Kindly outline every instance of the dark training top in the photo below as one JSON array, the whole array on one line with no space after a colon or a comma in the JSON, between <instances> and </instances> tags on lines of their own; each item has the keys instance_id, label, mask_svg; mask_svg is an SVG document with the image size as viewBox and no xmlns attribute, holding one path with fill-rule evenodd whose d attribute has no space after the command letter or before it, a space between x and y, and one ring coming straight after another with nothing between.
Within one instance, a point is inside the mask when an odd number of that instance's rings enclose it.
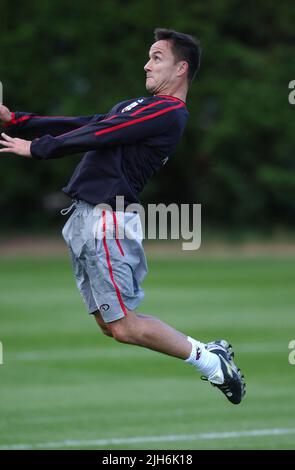
<instances>
[{"instance_id":1,"label":"dark training top","mask_svg":"<svg viewBox=\"0 0 295 470\"><path fill-rule=\"evenodd\" d=\"M114 106L108 114L79 117L44 117L22 112L13 113L12 119L7 125L10 135L32 140L31 153L34 158L43 160L62 157L66 155L82 152L86 153L76 168L68 184L62 190L73 199L80 199L92 204L106 203L115 208L116 196L124 196L125 208L129 203L139 203L138 196L151 176L165 164L169 157L174 151L183 133L188 116L188 112L185 103L180 99L166 95L157 95L121 102Z\"/></svg>"}]
</instances>

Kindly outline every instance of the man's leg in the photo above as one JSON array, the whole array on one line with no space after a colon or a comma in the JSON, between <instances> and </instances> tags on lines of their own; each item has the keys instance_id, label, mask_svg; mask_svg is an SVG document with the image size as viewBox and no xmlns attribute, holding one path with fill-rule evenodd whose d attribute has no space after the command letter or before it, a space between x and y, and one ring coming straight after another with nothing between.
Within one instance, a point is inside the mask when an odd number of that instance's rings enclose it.
<instances>
[{"instance_id":1,"label":"man's leg","mask_svg":"<svg viewBox=\"0 0 295 470\"><path fill-rule=\"evenodd\" d=\"M140 314L127 310L127 314L125 317L107 324L107 328L111 331L112 336L119 342L131 344L154 350L168 355L177 357L181 359L186 359L189 357L192 347L191 343L187 340L187 336L161 321L151 316Z\"/></svg>"},{"instance_id":2,"label":"man's leg","mask_svg":"<svg viewBox=\"0 0 295 470\"><path fill-rule=\"evenodd\" d=\"M108 324L105 323L101 315L99 310L93 313L93 314L97 323L101 329L104 334L108 336L113 337L112 333L109 327L108 328Z\"/></svg>"},{"instance_id":3,"label":"man's leg","mask_svg":"<svg viewBox=\"0 0 295 470\"><path fill-rule=\"evenodd\" d=\"M99 263L91 252L87 261L87 272L89 276L92 296L94 297L96 305L103 307L102 314L97 311L95 317L98 324L105 334L112 337L119 342L136 345L160 352L181 359L197 368L207 380L218 387L232 403L239 403L244 393L244 389L239 372L232 360L233 356L229 344L225 341L215 341L207 345L187 336L154 317L140 314L136 314L134 310L128 310L124 304L123 292L131 304L138 305L143 296L141 291L137 286L142 280L146 271L146 264L138 258L139 246L135 239L119 249L118 240L108 240L104 237L104 242L95 248L100 250L100 256L106 258L107 264ZM104 227L106 227L105 215L103 217ZM139 273L138 266L144 265ZM139 279L135 278L136 271ZM109 289L112 284L113 290Z\"/></svg>"},{"instance_id":4,"label":"man's leg","mask_svg":"<svg viewBox=\"0 0 295 470\"><path fill-rule=\"evenodd\" d=\"M190 354L192 346L187 340L187 336L179 332L163 322L151 316L136 313L128 310L128 316L110 323L105 323L98 309L94 314L96 322L100 327L103 333L116 339L121 342L140 346L183 359L186 359Z\"/></svg>"},{"instance_id":5,"label":"man's leg","mask_svg":"<svg viewBox=\"0 0 295 470\"><path fill-rule=\"evenodd\" d=\"M114 321L104 325L101 315L96 315L96 320L102 329L104 333L120 342L137 345L182 359L196 367L215 387L219 388L231 403L239 404L245 394L245 383L240 371L233 361L233 354L229 345L225 340L212 342L206 345L198 341L186 336L163 322L151 316L140 314L127 310L127 315L123 318Z\"/></svg>"}]
</instances>

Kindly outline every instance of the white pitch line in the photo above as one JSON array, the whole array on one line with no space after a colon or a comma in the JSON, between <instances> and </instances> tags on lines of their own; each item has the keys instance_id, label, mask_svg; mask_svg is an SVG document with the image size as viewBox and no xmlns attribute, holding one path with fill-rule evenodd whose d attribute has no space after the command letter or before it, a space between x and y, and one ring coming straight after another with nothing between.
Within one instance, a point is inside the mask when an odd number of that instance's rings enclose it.
<instances>
[{"instance_id":1,"label":"white pitch line","mask_svg":"<svg viewBox=\"0 0 295 470\"><path fill-rule=\"evenodd\" d=\"M235 432L207 433L180 435L146 436L129 438L117 438L93 440L68 440L53 442L48 442L32 444L9 444L0 446L0 450L27 450L52 448L77 447L104 447L112 445L137 444L141 443L164 442L191 441L198 441L218 439L229 439L245 437L277 436L282 435L295 434L295 429L273 428L275 429L265 429Z\"/></svg>"}]
</instances>

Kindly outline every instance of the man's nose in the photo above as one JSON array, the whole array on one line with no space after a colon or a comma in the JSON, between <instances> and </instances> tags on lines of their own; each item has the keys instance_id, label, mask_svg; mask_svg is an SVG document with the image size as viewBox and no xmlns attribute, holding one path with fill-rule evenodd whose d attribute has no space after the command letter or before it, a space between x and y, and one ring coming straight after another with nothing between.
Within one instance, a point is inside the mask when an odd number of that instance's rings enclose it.
<instances>
[{"instance_id":1,"label":"man's nose","mask_svg":"<svg viewBox=\"0 0 295 470\"><path fill-rule=\"evenodd\" d=\"M151 69L151 64L150 63L151 61L150 60L145 64L144 68L145 72L152 70Z\"/></svg>"}]
</instances>

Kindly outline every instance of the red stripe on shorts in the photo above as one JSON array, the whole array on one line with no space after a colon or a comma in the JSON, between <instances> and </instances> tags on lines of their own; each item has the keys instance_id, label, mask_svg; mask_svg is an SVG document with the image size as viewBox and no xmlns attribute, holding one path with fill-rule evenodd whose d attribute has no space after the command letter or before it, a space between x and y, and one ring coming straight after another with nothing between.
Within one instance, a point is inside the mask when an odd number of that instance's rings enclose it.
<instances>
[{"instance_id":1,"label":"red stripe on shorts","mask_svg":"<svg viewBox=\"0 0 295 470\"><path fill-rule=\"evenodd\" d=\"M124 256L124 252L120 243L119 239L117 238L118 236L118 227L116 215L114 211L112 212L113 214L113 218L115 226L116 236L116 242L120 252L122 256Z\"/></svg>"},{"instance_id":2,"label":"red stripe on shorts","mask_svg":"<svg viewBox=\"0 0 295 470\"><path fill-rule=\"evenodd\" d=\"M116 283L114 277L110 258L110 254L108 248L106 240L106 213L104 209L102 213L103 221L103 244L106 255L107 265L108 263L109 274L117 295L121 308L125 316L127 316L127 312L124 304L122 298L120 291L117 284Z\"/></svg>"}]
</instances>

